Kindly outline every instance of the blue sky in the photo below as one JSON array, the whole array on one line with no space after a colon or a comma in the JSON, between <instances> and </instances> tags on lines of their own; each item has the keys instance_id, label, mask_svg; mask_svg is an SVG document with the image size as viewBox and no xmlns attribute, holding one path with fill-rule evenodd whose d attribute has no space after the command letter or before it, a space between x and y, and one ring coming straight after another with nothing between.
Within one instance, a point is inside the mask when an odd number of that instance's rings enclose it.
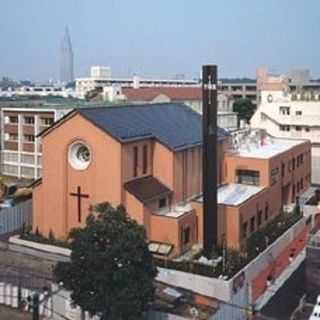
<instances>
[{"instance_id":1,"label":"blue sky","mask_svg":"<svg viewBox=\"0 0 320 320\"><path fill-rule=\"evenodd\" d=\"M254 76L257 66L266 65L274 72L286 72L294 68L310 68L314 77L320 77L319 51L320 47L320 0L223 0L85 0L1 0L0 9L0 77L6 75L18 79L46 80L50 78L57 79L59 70L59 46L66 24L69 28L75 56L75 76L85 76L92 64L110 65L114 75L123 76L134 73L147 76L171 77L182 73L189 77L199 76L200 66L205 63L215 63L219 65L220 76Z\"/></svg>"}]
</instances>

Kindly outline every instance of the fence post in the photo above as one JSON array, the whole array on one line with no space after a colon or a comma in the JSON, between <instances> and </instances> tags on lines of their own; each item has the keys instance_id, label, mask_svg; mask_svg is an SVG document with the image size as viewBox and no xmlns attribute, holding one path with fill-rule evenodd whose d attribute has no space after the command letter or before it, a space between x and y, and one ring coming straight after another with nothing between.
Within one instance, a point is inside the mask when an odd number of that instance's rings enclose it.
<instances>
[{"instance_id":1,"label":"fence post","mask_svg":"<svg viewBox=\"0 0 320 320\"><path fill-rule=\"evenodd\" d=\"M21 275L19 275L18 282L18 298L17 296L18 300L18 308L21 309L22 305L22 296L21 281Z\"/></svg>"},{"instance_id":2,"label":"fence post","mask_svg":"<svg viewBox=\"0 0 320 320\"><path fill-rule=\"evenodd\" d=\"M36 292L33 296L32 301L33 299L32 304L33 317L32 320L39 320L39 294L37 293Z\"/></svg>"}]
</instances>

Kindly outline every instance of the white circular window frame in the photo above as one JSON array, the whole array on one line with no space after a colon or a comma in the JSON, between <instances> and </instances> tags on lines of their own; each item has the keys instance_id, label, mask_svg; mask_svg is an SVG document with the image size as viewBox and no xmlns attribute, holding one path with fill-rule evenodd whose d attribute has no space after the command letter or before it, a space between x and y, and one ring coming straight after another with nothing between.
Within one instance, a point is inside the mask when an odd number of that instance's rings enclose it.
<instances>
[{"instance_id":1,"label":"white circular window frame","mask_svg":"<svg viewBox=\"0 0 320 320\"><path fill-rule=\"evenodd\" d=\"M68 149L68 159L69 163L73 169L81 171L82 170L86 170L89 166L92 160L92 153L91 149L88 144L81 140L77 140L70 145ZM90 157L89 161L85 162L82 161L78 159L76 155L79 148L83 146L84 146L89 149Z\"/></svg>"}]
</instances>

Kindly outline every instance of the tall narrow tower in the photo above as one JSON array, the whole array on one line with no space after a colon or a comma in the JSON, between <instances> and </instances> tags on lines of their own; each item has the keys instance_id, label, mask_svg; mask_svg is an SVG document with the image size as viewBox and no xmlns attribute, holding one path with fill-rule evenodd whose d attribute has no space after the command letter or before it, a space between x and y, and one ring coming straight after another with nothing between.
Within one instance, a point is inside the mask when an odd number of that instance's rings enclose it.
<instances>
[{"instance_id":1,"label":"tall narrow tower","mask_svg":"<svg viewBox=\"0 0 320 320\"><path fill-rule=\"evenodd\" d=\"M66 26L64 35L61 42L60 53L60 81L63 83L68 83L74 81L74 61L72 45L68 27L67 28Z\"/></svg>"},{"instance_id":2,"label":"tall narrow tower","mask_svg":"<svg viewBox=\"0 0 320 320\"><path fill-rule=\"evenodd\" d=\"M217 65L205 65L203 68L202 93L203 91L203 215L204 213L203 222L203 245L204 249L207 254L217 245L218 223L217 200Z\"/></svg>"}]
</instances>

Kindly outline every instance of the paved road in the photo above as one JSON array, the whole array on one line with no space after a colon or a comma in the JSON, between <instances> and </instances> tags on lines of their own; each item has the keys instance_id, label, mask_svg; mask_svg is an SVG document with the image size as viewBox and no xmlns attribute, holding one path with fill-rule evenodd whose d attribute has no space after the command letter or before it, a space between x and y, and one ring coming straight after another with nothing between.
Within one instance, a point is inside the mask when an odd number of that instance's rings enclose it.
<instances>
[{"instance_id":1,"label":"paved road","mask_svg":"<svg viewBox=\"0 0 320 320\"><path fill-rule=\"evenodd\" d=\"M49 286L53 277L52 272L55 263L50 261L46 261L32 256L19 253L3 249L0 249L0 282L5 282L10 283L16 285L20 284L22 287L38 289ZM1 316L0 320L2 320Z\"/></svg>"},{"instance_id":2,"label":"paved road","mask_svg":"<svg viewBox=\"0 0 320 320\"><path fill-rule=\"evenodd\" d=\"M300 266L285 283L272 298L266 306L262 310L262 315L269 317L273 319L282 320L288 320L294 311L297 307L301 298L306 291L305 286L306 286L305 273L305 261Z\"/></svg>"},{"instance_id":3,"label":"paved road","mask_svg":"<svg viewBox=\"0 0 320 320\"><path fill-rule=\"evenodd\" d=\"M2 306L0 306L0 319L3 320L32 320L32 315L29 314L24 312L20 312L16 310Z\"/></svg>"}]
</instances>

